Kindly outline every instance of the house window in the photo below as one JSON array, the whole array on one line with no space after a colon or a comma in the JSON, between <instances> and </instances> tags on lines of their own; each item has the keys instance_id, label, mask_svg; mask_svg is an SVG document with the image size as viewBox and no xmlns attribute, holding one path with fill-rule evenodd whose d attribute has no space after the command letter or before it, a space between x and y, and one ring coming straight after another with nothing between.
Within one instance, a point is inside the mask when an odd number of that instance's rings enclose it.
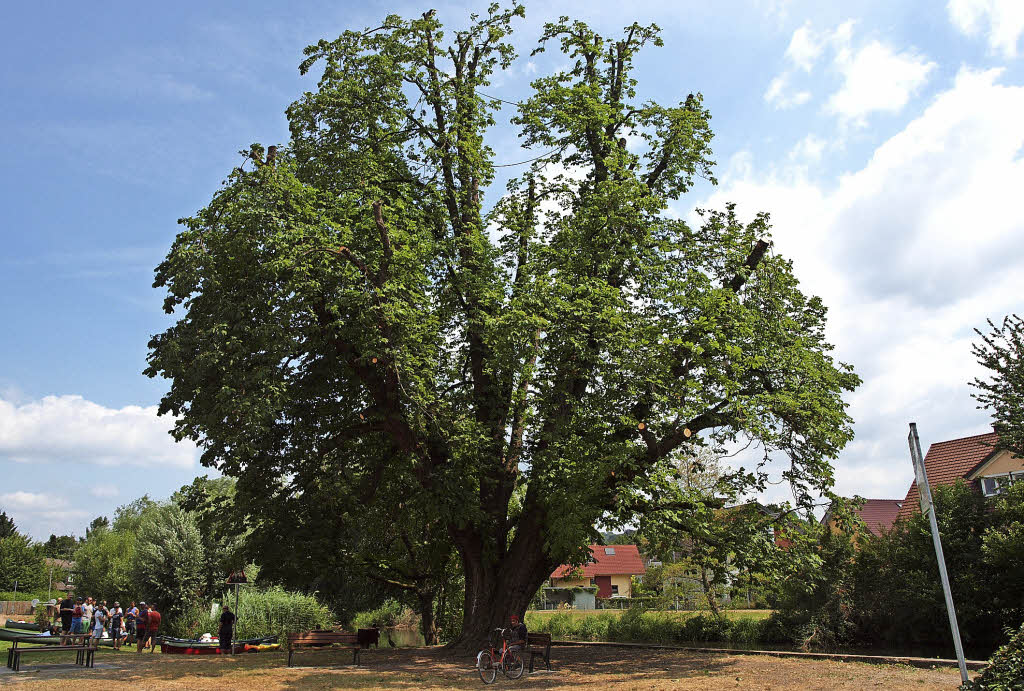
<instances>
[{"instance_id":1,"label":"house window","mask_svg":"<svg viewBox=\"0 0 1024 691\"><path fill-rule=\"evenodd\" d=\"M590 578L590 585L592 586L596 586L596 578Z\"/></svg>"},{"instance_id":2,"label":"house window","mask_svg":"<svg viewBox=\"0 0 1024 691\"><path fill-rule=\"evenodd\" d=\"M618 585L612 583L611 588L611 593L613 597L618 595L619 594L619 590Z\"/></svg>"},{"instance_id":3,"label":"house window","mask_svg":"<svg viewBox=\"0 0 1024 691\"><path fill-rule=\"evenodd\" d=\"M605 555L615 555L615 548L613 547L605 547L604 550Z\"/></svg>"},{"instance_id":4,"label":"house window","mask_svg":"<svg viewBox=\"0 0 1024 691\"><path fill-rule=\"evenodd\" d=\"M1008 487L1019 481L1024 481L1024 473L1020 472L1012 473L983 477L980 480L983 495L987 497L999 495Z\"/></svg>"}]
</instances>

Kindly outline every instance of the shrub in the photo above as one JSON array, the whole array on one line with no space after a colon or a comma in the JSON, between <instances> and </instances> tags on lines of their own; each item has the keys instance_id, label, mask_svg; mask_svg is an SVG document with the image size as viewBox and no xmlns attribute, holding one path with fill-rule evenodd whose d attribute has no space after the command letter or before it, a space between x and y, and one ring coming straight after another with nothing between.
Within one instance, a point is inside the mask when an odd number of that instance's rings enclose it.
<instances>
[{"instance_id":1,"label":"shrub","mask_svg":"<svg viewBox=\"0 0 1024 691\"><path fill-rule=\"evenodd\" d=\"M974 680L966 683L960 688L981 691L1018 691L1024 689L1024 624L1016 633L1008 629L1006 633L1011 639L993 654L981 676Z\"/></svg>"},{"instance_id":2,"label":"shrub","mask_svg":"<svg viewBox=\"0 0 1024 691\"><path fill-rule=\"evenodd\" d=\"M759 620L748 618L730 620L729 642L736 644L747 645L751 645L766 642L765 635L767 627L767 620Z\"/></svg>"},{"instance_id":3,"label":"shrub","mask_svg":"<svg viewBox=\"0 0 1024 691\"><path fill-rule=\"evenodd\" d=\"M357 613L353 616L351 624L353 628L414 628L417 624L417 617L412 610L396 600L389 598L378 607L374 609Z\"/></svg>"}]
</instances>

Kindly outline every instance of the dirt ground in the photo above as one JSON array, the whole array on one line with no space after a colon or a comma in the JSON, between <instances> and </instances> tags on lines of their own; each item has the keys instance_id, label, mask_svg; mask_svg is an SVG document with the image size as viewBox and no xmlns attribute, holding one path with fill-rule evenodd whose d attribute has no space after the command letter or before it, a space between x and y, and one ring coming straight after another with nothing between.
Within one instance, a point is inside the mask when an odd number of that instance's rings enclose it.
<instances>
[{"instance_id":1,"label":"dirt ground","mask_svg":"<svg viewBox=\"0 0 1024 691\"><path fill-rule=\"evenodd\" d=\"M286 668L284 653L260 653L227 657L199 657L100 651L94 669L44 662L46 657L26 658L21 673L0 672L0 686L18 689L81 689L84 682L90 688L117 689L351 689L478 689L484 686L473 667L473 659L446 656L440 649L366 650L360 667L350 666L351 654L343 652L296 653L296 664L312 666ZM552 649L552 671L538 671L513 682L500 676L492 687L523 689L611 689L615 690L724 689L955 689L960 681L956 668L920 669L908 667L684 652L586 648L573 646Z\"/></svg>"}]
</instances>

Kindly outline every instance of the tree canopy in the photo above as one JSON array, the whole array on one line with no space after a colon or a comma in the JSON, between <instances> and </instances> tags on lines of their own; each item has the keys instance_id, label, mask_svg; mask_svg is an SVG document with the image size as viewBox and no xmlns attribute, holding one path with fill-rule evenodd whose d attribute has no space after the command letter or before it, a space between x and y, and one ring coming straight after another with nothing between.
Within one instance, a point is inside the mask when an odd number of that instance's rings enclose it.
<instances>
[{"instance_id":1,"label":"tree canopy","mask_svg":"<svg viewBox=\"0 0 1024 691\"><path fill-rule=\"evenodd\" d=\"M523 145L540 154L501 193L489 188L502 161L487 141L501 103L484 92L493 74L517 58L509 36L524 8L517 4L471 17L468 27L446 35L433 11L411 20L389 15L380 26L309 46L301 70L323 69L316 87L287 108L291 139L267 151L255 144L205 208L188 218L155 277L177 322L151 340L148 373L171 381L160 410L177 416L173 434L202 445L202 462L238 479L237 492L258 522L261 508L295 499L316 508L328 489L370 507L386 522L395 507L374 501L403 493L440 523L459 554L465 577L464 635L474 640L513 611L520 614L555 565L582 556L600 521L622 523L650 508L665 470L691 447L748 438L792 461L785 474L801 506L832 485L830 461L853 435L842 395L860 382L849 366L834 361L824 334L826 307L800 291L791 263L772 250L766 213L745 224L733 207L698 212L693 224L669 209L700 177L712 180L710 115L697 92L667 106L639 98L632 62L640 49L661 44L658 26L633 24L612 40L567 17L546 25L536 50L561 50L567 67L533 82L533 91L511 118ZM761 469L735 477L749 489L764 485Z\"/></svg>"}]
</instances>

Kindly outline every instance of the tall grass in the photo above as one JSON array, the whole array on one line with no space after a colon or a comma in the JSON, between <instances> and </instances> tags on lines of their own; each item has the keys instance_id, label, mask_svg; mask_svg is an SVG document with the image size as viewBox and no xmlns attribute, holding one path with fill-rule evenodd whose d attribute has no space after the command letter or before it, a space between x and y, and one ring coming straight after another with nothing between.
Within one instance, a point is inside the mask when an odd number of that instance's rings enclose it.
<instances>
[{"instance_id":1,"label":"tall grass","mask_svg":"<svg viewBox=\"0 0 1024 691\"><path fill-rule=\"evenodd\" d=\"M277 635L282 638L287 634L321 628L329 628L333 622L333 616L327 606L321 603L315 596L286 591L279 587L258 590L245 588L240 593L234 633L234 639L247 639L270 635ZM167 631L169 635L194 638L206 632L216 635L219 628L219 610L215 617L210 617L210 606L196 603L180 619L170 623ZM234 605L233 597L228 597L222 604Z\"/></svg>"}]
</instances>

